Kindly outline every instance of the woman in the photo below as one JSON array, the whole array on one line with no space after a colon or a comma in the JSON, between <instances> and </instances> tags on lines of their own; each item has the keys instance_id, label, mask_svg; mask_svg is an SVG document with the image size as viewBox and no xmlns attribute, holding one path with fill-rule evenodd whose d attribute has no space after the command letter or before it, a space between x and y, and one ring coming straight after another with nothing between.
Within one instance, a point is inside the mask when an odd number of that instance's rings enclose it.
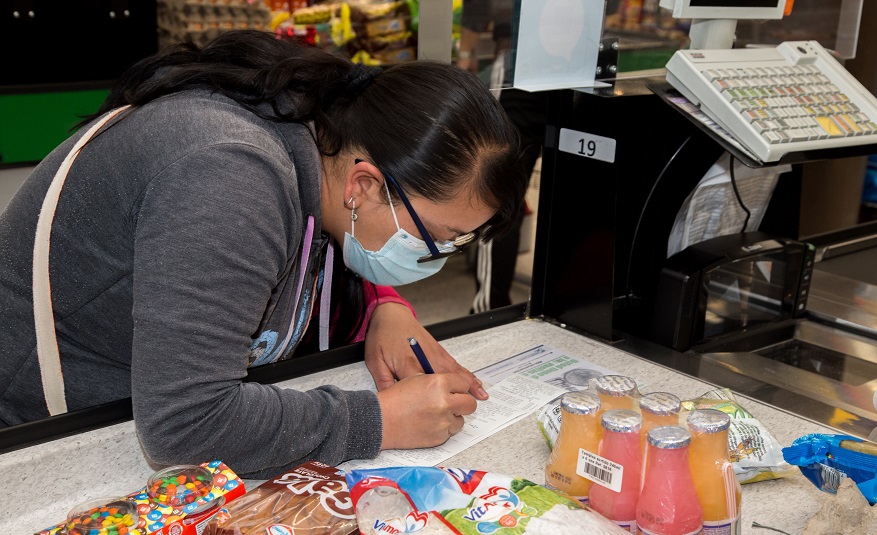
<instances>
[{"instance_id":1,"label":"woman","mask_svg":"<svg viewBox=\"0 0 877 535\"><path fill-rule=\"evenodd\" d=\"M354 65L344 58L255 31L227 32L203 48L181 44L136 64L121 78L93 120L111 110L123 109L85 143L65 178L51 228L49 265L51 301L68 410L131 396L137 432L147 457L160 464L194 463L220 458L241 475L263 479L310 458L334 465L352 458L373 458L381 449L429 447L444 442L487 395L473 374L459 365L417 322L408 305L388 286L409 283L436 272L449 254L479 230L483 239L504 231L522 205L527 180L514 171L518 138L499 105L475 77L453 66L417 61L381 69ZM0 419L8 426L48 415L35 344L33 267L35 227L49 186L83 129L51 153L37 167L0 217L0 292L3 358L0 373ZM379 391L348 391L328 386L304 392L241 381L250 367L364 339L366 363ZM424 375L406 339L412 336L420 341L437 373Z\"/></svg>"}]
</instances>

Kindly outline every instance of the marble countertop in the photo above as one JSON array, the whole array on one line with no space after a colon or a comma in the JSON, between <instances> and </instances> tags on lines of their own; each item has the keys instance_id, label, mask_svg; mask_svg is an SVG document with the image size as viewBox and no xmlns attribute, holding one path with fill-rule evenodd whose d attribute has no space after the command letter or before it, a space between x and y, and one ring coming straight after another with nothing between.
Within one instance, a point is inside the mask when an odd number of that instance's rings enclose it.
<instances>
[{"instance_id":1,"label":"marble countertop","mask_svg":"<svg viewBox=\"0 0 877 535\"><path fill-rule=\"evenodd\" d=\"M0 488L0 534L31 534L61 521L72 506L90 499L125 495L143 487L151 474L162 467L150 464L140 449L132 422L126 422L0 455L0 471L5 481ZM536 319L529 319L446 340L441 343L464 365L475 370L534 347L543 344L644 382L642 393L657 391L671 392L683 399L691 399L721 385L713 385L661 366L608 345ZM802 532L807 522L831 495L821 492L799 473L791 477L743 485L742 534L769 535L777 532L751 527L754 522L793 534ZM444 466L486 470L526 478L538 483L544 483L544 465L550 450L539 430L534 414L510 426L444 462ZM788 446L794 439L809 433L839 433L835 429L804 419L749 398L738 396L738 401L769 429L782 446ZM283 382L280 386L305 390L325 384L335 384L350 389L375 389L364 363L356 363ZM254 488L260 481L245 481L247 488Z\"/></svg>"}]
</instances>

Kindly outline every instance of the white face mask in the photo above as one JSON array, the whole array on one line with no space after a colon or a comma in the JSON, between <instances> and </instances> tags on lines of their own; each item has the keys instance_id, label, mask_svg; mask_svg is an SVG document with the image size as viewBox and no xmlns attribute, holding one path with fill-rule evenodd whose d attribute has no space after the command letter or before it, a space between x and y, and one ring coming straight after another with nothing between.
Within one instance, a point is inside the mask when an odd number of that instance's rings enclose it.
<instances>
[{"instance_id":1,"label":"white face mask","mask_svg":"<svg viewBox=\"0 0 877 535\"><path fill-rule=\"evenodd\" d=\"M418 259L431 253L426 243L400 228L386 181L384 182L397 230L378 251L367 251L355 237L355 205L352 209L351 233L345 233L343 245L343 259L346 266L368 281L378 285L397 286L412 283L437 273L445 263L446 257L427 262L418 263Z\"/></svg>"}]
</instances>

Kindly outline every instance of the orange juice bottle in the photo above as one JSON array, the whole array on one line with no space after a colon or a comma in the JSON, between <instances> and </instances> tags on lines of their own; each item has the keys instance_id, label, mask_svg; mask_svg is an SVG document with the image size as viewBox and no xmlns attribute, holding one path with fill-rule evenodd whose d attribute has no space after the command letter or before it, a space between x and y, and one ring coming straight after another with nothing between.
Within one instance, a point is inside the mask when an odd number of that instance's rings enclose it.
<instances>
[{"instance_id":1,"label":"orange juice bottle","mask_svg":"<svg viewBox=\"0 0 877 535\"><path fill-rule=\"evenodd\" d=\"M628 376L616 375L604 375L594 379L594 387L600 398L601 404L600 412L602 413L608 410L617 409L634 409L634 400L633 396L636 391L637 385L635 380Z\"/></svg>"},{"instance_id":2,"label":"orange juice bottle","mask_svg":"<svg viewBox=\"0 0 877 535\"><path fill-rule=\"evenodd\" d=\"M680 426L679 413L681 409L681 401L676 395L666 392L655 392L642 395L639 401L639 405L642 418L642 426L641 430L644 452L648 443L648 434L651 429L662 426Z\"/></svg>"},{"instance_id":3,"label":"orange juice bottle","mask_svg":"<svg viewBox=\"0 0 877 535\"><path fill-rule=\"evenodd\" d=\"M642 471L642 452L640 435L641 417L638 412L626 409L612 409L603 413L601 422L604 430L604 435L599 448L600 454L593 464L584 470L597 482L590 490L589 507L631 533L636 533L636 507L640 492Z\"/></svg>"},{"instance_id":4,"label":"orange juice bottle","mask_svg":"<svg viewBox=\"0 0 877 535\"><path fill-rule=\"evenodd\" d=\"M566 493L586 504L592 481L580 474L578 468L582 450L597 455L600 437L598 412L600 407L600 400L596 394L586 391L564 393L561 402L561 419L559 432L545 467L545 478L546 484Z\"/></svg>"},{"instance_id":5,"label":"orange juice bottle","mask_svg":"<svg viewBox=\"0 0 877 535\"><path fill-rule=\"evenodd\" d=\"M704 521L704 532L717 535L739 535L741 531L740 515L741 501L741 489L730 461L728 446L728 431L731 417L716 409L699 409L690 413L687 419L687 424L692 436L689 461L699 499L703 509Z\"/></svg>"},{"instance_id":6,"label":"orange juice bottle","mask_svg":"<svg viewBox=\"0 0 877 535\"><path fill-rule=\"evenodd\" d=\"M678 425L654 427L648 434L647 468L645 468L643 485L637 505L637 527L639 535L696 535L702 533L703 523L703 513L694 484L689 464L689 446L691 438L689 431Z\"/></svg>"}]
</instances>

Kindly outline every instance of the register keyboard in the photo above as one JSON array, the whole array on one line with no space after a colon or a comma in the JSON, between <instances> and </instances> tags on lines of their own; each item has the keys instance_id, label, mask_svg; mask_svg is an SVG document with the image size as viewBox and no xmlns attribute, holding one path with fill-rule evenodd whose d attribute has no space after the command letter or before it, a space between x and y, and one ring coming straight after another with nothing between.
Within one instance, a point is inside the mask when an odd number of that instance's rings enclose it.
<instances>
[{"instance_id":1,"label":"register keyboard","mask_svg":"<svg viewBox=\"0 0 877 535\"><path fill-rule=\"evenodd\" d=\"M818 150L877 143L877 99L816 41L789 41L775 47L732 49L683 50L676 52L667 64L667 82L749 150L760 162L777 162L787 153Z\"/></svg>"}]
</instances>

